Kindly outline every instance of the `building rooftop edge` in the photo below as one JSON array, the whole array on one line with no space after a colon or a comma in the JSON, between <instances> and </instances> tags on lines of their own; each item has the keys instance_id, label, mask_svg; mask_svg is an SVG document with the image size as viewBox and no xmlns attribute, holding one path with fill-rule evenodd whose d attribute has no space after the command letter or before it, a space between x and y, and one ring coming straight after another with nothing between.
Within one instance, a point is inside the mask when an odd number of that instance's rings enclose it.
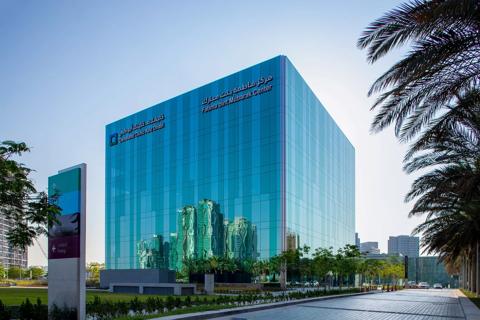
<instances>
[{"instance_id":1,"label":"building rooftop edge","mask_svg":"<svg viewBox=\"0 0 480 320\"><path fill-rule=\"evenodd\" d=\"M183 92L172 97L152 105L144 107L140 107L138 111L108 123L104 126L106 127L117 122L125 119L133 115L148 109L167 102L194 91L209 85L213 83L229 77L237 73L256 67L256 66L275 59L285 58L290 61L287 56L279 54L273 57L254 64L255 65L250 65L241 69L230 73L220 78L210 81L204 84L187 91Z\"/></svg>"}]
</instances>

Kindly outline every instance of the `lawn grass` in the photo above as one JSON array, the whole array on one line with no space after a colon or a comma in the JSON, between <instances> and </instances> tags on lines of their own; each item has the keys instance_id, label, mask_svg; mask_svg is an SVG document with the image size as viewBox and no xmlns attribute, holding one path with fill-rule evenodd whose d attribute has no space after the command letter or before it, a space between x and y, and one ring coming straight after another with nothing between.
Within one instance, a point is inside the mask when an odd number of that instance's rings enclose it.
<instances>
[{"instance_id":1,"label":"lawn grass","mask_svg":"<svg viewBox=\"0 0 480 320\"><path fill-rule=\"evenodd\" d=\"M36 302L37 298L40 298L43 304L47 304L48 300L48 290L39 288L25 288L10 287L6 288L0 288L0 299L6 306L19 305L27 298L33 303ZM93 301L95 295L103 300L116 301L131 301L136 295L139 300L145 300L153 295L126 294L120 293L113 293L98 291L93 291L87 290L87 301ZM180 299L185 299L187 296L181 296ZM212 297L206 296L208 300ZM161 296L165 298L167 296Z\"/></svg>"},{"instance_id":2,"label":"lawn grass","mask_svg":"<svg viewBox=\"0 0 480 320\"><path fill-rule=\"evenodd\" d=\"M480 297L477 297L473 292L462 289L460 290L476 305L479 309L480 307Z\"/></svg>"}]
</instances>

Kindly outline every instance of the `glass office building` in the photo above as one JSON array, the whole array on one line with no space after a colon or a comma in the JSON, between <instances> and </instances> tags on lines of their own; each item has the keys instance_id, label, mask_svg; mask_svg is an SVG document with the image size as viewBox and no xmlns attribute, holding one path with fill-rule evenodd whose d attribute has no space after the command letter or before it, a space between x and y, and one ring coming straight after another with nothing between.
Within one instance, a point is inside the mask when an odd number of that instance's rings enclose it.
<instances>
[{"instance_id":1,"label":"glass office building","mask_svg":"<svg viewBox=\"0 0 480 320\"><path fill-rule=\"evenodd\" d=\"M419 257L420 247L419 243L421 238L412 236L404 235L400 235L398 236L390 236L388 240L388 254L400 254L404 256L413 257Z\"/></svg>"},{"instance_id":2,"label":"glass office building","mask_svg":"<svg viewBox=\"0 0 480 320\"><path fill-rule=\"evenodd\" d=\"M265 259L286 250L305 245L313 247L338 247L355 243L355 169L354 148L293 66L285 56L279 56L233 74L109 124L106 129L106 264L108 269L151 268L166 267L179 270L187 259L206 258L216 255L245 260Z\"/></svg>"},{"instance_id":3,"label":"glass office building","mask_svg":"<svg viewBox=\"0 0 480 320\"><path fill-rule=\"evenodd\" d=\"M439 261L438 257L434 256L424 256L420 257L408 258L408 281L415 281L417 284L421 282L427 282L431 286L436 283L440 283L443 287L458 288L458 276L454 275L450 275L447 271L443 262Z\"/></svg>"}]
</instances>

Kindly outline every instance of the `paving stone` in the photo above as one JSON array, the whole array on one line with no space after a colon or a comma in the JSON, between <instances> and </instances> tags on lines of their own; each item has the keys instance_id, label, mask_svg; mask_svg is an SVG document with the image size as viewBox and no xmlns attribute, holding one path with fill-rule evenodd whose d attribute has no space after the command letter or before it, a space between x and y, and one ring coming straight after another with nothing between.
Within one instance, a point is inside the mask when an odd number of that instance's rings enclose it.
<instances>
[{"instance_id":1,"label":"paving stone","mask_svg":"<svg viewBox=\"0 0 480 320\"><path fill-rule=\"evenodd\" d=\"M466 319L455 290L444 289L440 290L428 289L430 290L404 290L396 292L382 293L344 298L326 300L295 305L287 307L233 315L219 319L265 320L309 319L336 320L381 320L427 320Z\"/></svg>"}]
</instances>

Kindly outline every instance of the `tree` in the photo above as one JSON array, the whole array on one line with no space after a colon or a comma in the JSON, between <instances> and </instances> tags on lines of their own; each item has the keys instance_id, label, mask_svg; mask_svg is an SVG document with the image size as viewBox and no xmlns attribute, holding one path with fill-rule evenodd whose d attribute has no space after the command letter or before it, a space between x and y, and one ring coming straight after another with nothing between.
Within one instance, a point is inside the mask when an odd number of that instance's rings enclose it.
<instances>
[{"instance_id":1,"label":"tree","mask_svg":"<svg viewBox=\"0 0 480 320\"><path fill-rule=\"evenodd\" d=\"M334 271L335 265L335 259L334 255L332 251L332 247L328 248L329 249L323 248L317 248L313 255L313 269L315 274L321 279L325 279L330 272ZM325 288L326 290L326 285Z\"/></svg>"},{"instance_id":2,"label":"tree","mask_svg":"<svg viewBox=\"0 0 480 320\"><path fill-rule=\"evenodd\" d=\"M280 275L280 282L282 289L286 288L286 284L288 272L294 270L298 270L300 263L300 259L303 254L301 249L294 250L287 250L269 259L269 271L273 271L273 281L276 273ZM307 245L306 247L308 252L309 248Z\"/></svg>"},{"instance_id":3,"label":"tree","mask_svg":"<svg viewBox=\"0 0 480 320\"><path fill-rule=\"evenodd\" d=\"M22 277L23 273L21 268L17 266L10 266L12 267L8 268L7 274L9 279L19 279Z\"/></svg>"},{"instance_id":4,"label":"tree","mask_svg":"<svg viewBox=\"0 0 480 320\"><path fill-rule=\"evenodd\" d=\"M60 207L50 203L47 194L43 192L37 192L29 176L32 170L12 158L21 156L25 152L31 151L24 142L18 143L11 141L4 141L0 143L0 213L7 221L11 222L12 227L7 231L7 239L11 245L23 250L32 245L35 238L42 234L47 234L48 225L57 221L56 217L60 212Z\"/></svg>"},{"instance_id":5,"label":"tree","mask_svg":"<svg viewBox=\"0 0 480 320\"><path fill-rule=\"evenodd\" d=\"M222 269L224 272L228 272L233 273L240 269L239 268L237 261L234 260L234 259L227 257L223 257L221 261L222 261Z\"/></svg>"},{"instance_id":6,"label":"tree","mask_svg":"<svg viewBox=\"0 0 480 320\"><path fill-rule=\"evenodd\" d=\"M252 268L253 273L255 276L259 276L261 281L266 281L266 277L270 274L270 265L269 261L263 260L258 260L254 262L253 269Z\"/></svg>"},{"instance_id":7,"label":"tree","mask_svg":"<svg viewBox=\"0 0 480 320\"><path fill-rule=\"evenodd\" d=\"M27 272L28 276L32 277L30 278L33 279L38 279L44 275L44 271L43 268L34 266L32 267L30 267Z\"/></svg>"},{"instance_id":8,"label":"tree","mask_svg":"<svg viewBox=\"0 0 480 320\"><path fill-rule=\"evenodd\" d=\"M309 254L311 249L309 246L305 245L301 248L297 249L298 253L298 260L296 270L300 276L302 276L308 279L311 279L314 274L314 263L313 259L309 257Z\"/></svg>"},{"instance_id":9,"label":"tree","mask_svg":"<svg viewBox=\"0 0 480 320\"><path fill-rule=\"evenodd\" d=\"M391 262L390 267L390 274L392 278L394 286L398 284L398 280L404 278L405 272L405 268L403 263L401 262Z\"/></svg>"},{"instance_id":10,"label":"tree","mask_svg":"<svg viewBox=\"0 0 480 320\"><path fill-rule=\"evenodd\" d=\"M208 259L209 269L214 272L212 273L217 273L218 271L222 272L223 270L223 265L220 265L219 260L216 256L213 256Z\"/></svg>"},{"instance_id":11,"label":"tree","mask_svg":"<svg viewBox=\"0 0 480 320\"><path fill-rule=\"evenodd\" d=\"M99 280L100 278L100 270L106 269L105 268L105 264L103 263L95 262L91 262L87 264L86 270L88 274L88 278L92 280Z\"/></svg>"},{"instance_id":12,"label":"tree","mask_svg":"<svg viewBox=\"0 0 480 320\"><path fill-rule=\"evenodd\" d=\"M458 101L457 95L463 93L470 88L477 87L480 81L480 63L478 58L480 53L480 44L477 37L480 32L480 6L478 0L418 0L405 3L390 11L367 27L358 41L359 48L367 50L367 58L372 64L395 48L409 44L411 49L405 58L394 65L374 82L368 94L381 93L371 108L378 110L372 125L372 131L380 131L394 122L395 132L401 141L408 141L445 111Z\"/></svg>"},{"instance_id":13,"label":"tree","mask_svg":"<svg viewBox=\"0 0 480 320\"><path fill-rule=\"evenodd\" d=\"M339 284L341 288L345 277L347 277L347 284L348 286L350 283L349 277L357 272L360 253L358 249L355 245L350 245L346 244L343 248L338 249L335 258L334 270L335 270L339 278Z\"/></svg>"},{"instance_id":14,"label":"tree","mask_svg":"<svg viewBox=\"0 0 480 320\"><path fill-rule=\"evenodd\" d=\"M283 263L283 260L281 256L277 255L272 257L268 260L268 266L269 274L272 274L273 276L271 280L274 281L275 281L275 275L280 273L281 264Z\"/></svg>"},{"instance_id":15,"label":"tree","mask_svg":"<svg viewBox=\"0 0 480 320\"><path fill-rule=\"evenodd\" d=\"M6 268L2 265L4 264L0 263L0 279L4 279L6 276Z\"/></svg>"},{"instance_id":16,"label":"tree","mask_svg":"<svg viewBox=\"0 0 480 320\"><path fill-rule=\"evenodd\" d=\"M407 172L428 171L415 180L406 200L416 202L409 215L426 215L428 219L414 230L415 234L423 233L422 244L427 247L427 252L436 252L440 254L440 259L447 263L455 263L460 256L472 250L480 240L480 182L480 90L471 90L464 95L459 96L459 105L442 118L420 137L407 154L405 168Z\"/></svg>"},{"instance_id":17,"label":"tree","mask_svg":"<svg viewBox=\"0 0 480 320\"><path fill-rule=\"evenodd\" d=\"M385 263L383 260L371 259L366 259L362 262L363 266L362 269L366 278L367 278L370 283L370 285L373 285L374 281L380 277L381 271L384 267Z\"/></svg>"},{"instance_id":18,"label":"tree","mask_svg":"<svg viewBox=\"0 0 480 320\"><path fill-rule=\"evenodd\" d=\"M401 5L374 22L367 28L358 42L359 48L368 48L368 60L372 63L396 47L411 43L411 52L384 74L372 85L369 94L380 93L372 108L378 110L372 125L373 131L380 131L394 122L396 136L402 141L410 141L421 135L412 145L405 158L405 171L409 173L418 172L422 174L413 184L406 201L416 201L409 215L426 215L426 221L415 229L414 233L423 233L422 244L428 252L435 252L452 269L458 268L459 260L471 270L479 269L474 262L480 253L480 227L478 223L480 208L480 76L480 37L480 3L476 0L419 0ZM473 270L466 282L475 283Z\"/></svg>"},{"instance_id":19,"label":"tree","mask_svg":"<svg viewBox=\"0 0 480 320\"><path fill-rule=\"evenodd\" d=\"M410 215L427 215L426 221L420 225L414 230L414 234L422 234L422 243L427 253L437 253L439 257L451 270L458 269L459 260L471 270L475 270L480 240L480 166L479 146L480 128L480 109L479 94L472 93L460 98L464 101L472 101L472 107L463 109L457 108L456 113L460 115L446 119L433 128L419 140L407 160L406 169L412 172L430 170L415 180L411 190L407 196L407 200L416 201ZM474 272L462 275L469 285L469 290L474 290L475 276ZM479 294L480 288L476 288Z\"/></svg>"}]
</instances>

